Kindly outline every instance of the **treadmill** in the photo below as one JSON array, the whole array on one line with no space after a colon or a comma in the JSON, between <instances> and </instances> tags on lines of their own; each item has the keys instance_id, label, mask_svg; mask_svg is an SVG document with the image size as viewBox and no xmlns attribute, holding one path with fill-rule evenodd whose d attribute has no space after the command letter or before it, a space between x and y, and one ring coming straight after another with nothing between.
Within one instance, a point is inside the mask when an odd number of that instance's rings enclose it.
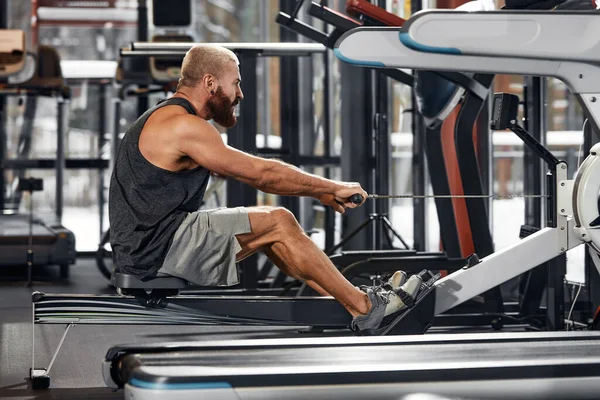
<instances>
[{"instance_id":1,"label":"treadmill","mask_svg":"<svg viewBox=\"0 0 600 400\"><path fill-rule=\"evenodd\" d=\"M16 71L0 76L2 83L0 97L26 95L24 121L18 140L17 158L8 159L6 147L7 137L4 123L5 115L0 116L0 216L0 267L28 265L30 248L33 254L32 266L51 265L60 265L60 278L68 278L70 265L75 263L76 254L74 234L61 224L63 201L63 185L66 160L65 155L65 137L67 130L67 120L68 100L70 96L69 88L64 85L60 67L60 60L56 50L48 46L39 46L34 75L24 82L17 82L8 78L21 71ZM37 217L19 213L19 207L22 199L21 192L15 190L8 199L5 191L10 182L6 182L5 171L13 169L15 180L23 180L27 169L56 169L56 205L54 218L45 221ZM57 152L56 159L29 159L29 152L38 96L52 97L57 99ZM10 41L3 41L0 47L0 63L5 63L11 59L9 55L15 55L15 49L1 46ZM13 30L0 30L0 37L5 38L12 35ZM25 56L24 42L20 53ZM31 198L35 203L36 195L33 191ZM2 71L12 70L3 66ZM4 114L5 109L0 109L0 114ZM30 284L32 275L28 274Z\"/></svg>"},{"instance_id":2,"label":"treadmill","mask_svg":"<svg viewBox=\"0 0 600 400\"><path fill-rule=\"evenodd\" d=\"M339 337L312 339L263 339L228 341L171 343L112 347L108 352L103 363L103 373L106 386L116 389L123 388L127 400L175 399L182 400L203 398L223 400L256 399L410 399L409 395L417 393L464 399L597 399L600 387L600 332L544 332L536 333L450 334L391 337Z\"/></svg>"}]
</instances>

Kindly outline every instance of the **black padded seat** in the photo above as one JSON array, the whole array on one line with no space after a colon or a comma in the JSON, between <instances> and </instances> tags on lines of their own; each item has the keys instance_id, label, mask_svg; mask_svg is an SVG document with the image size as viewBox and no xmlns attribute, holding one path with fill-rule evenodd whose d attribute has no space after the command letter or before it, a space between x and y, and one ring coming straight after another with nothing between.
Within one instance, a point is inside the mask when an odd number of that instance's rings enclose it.
<instances>
[{"instance_id":1,"label":"black padded seat","mask_svg":"<svg viewBox=\"0 0 600 400\"><path fill-rule=\"evenodd\" d=\"M114 272L111 278L111 282L116 288L125 289L181 289L186 288L189 284L186 280L168 275L159 273L156 277L147 279L143 281L130 274L119 272Z\"/></svg>"}]
</instances>

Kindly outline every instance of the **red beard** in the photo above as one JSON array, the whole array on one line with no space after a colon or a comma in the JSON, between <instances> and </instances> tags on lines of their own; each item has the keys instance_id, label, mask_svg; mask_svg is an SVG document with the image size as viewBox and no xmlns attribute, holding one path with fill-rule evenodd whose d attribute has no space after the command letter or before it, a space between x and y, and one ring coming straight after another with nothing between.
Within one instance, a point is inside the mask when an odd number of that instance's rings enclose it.
<instances>
[{"instance_id":1,"label":"red beard","mask_svg":"<svg viewBox=\"0 0 600 400\"><path fill-rule=\"evenodd\" d=\"M236 124L237 118L234 112L234 107L241 101L238 97L232 102L224 93L221 86L219 86L214 96L207 101L207 108L213 120L220 125L226 128L231 128Z\"/></svg>"}]
</instances>

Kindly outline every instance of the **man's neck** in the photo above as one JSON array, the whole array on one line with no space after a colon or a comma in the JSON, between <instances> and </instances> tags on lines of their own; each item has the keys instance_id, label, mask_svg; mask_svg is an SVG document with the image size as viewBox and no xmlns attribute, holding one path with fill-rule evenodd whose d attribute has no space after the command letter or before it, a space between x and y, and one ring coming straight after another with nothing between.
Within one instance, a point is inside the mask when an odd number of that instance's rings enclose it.
<instances>
[{"instance_id":1,"label":"man's neck","mask_svg":"<svg viewBox=\"0 0 600 400\"><path fill-rule=\"evenodd\" d=\"M205 101L199 100L196 99L187 92L182 90L183 91L178 91L172 96L175 97L184 98L190 102L194 108L198 116L206 120L210 119L207 111L205 108Z\"/></svg>"}]
</instances>

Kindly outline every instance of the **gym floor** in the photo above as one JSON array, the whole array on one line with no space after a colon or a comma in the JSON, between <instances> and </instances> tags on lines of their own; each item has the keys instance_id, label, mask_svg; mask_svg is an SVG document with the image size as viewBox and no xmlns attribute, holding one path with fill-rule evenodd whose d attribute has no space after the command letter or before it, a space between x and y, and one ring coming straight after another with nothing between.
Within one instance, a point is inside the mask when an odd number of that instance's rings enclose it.
<instances>
[{"instance_id":1,"label":"gym floor","mask_svg":"<svg viewBox=\"0 0 600 400\"><path fill-rule=\"evenodd\" d=\"M32 319L31 292L36 291L48 293L65 293L100 294L114 293L103 276L97 270L93 259L81 259L71 269L71 276L68 282L52 279L58 277L58 267L48 267L34 271L34 283L31 288L24 285L24 269L2 269L0 288L0 399L22 400L29 399L123 399L123 391L115 392L105 387L101 371L102 361L107 350L114 345L129 343L227 339L244 339L300 336L298 328L290 327L208 326L128 326L82 325L73 327L69 332L50 373L51 385L49 390L32 390L28 377L32 354ZM64 331L64 325L36 325L36 367L47 367Z\"/></svg>"}]
</instances>

